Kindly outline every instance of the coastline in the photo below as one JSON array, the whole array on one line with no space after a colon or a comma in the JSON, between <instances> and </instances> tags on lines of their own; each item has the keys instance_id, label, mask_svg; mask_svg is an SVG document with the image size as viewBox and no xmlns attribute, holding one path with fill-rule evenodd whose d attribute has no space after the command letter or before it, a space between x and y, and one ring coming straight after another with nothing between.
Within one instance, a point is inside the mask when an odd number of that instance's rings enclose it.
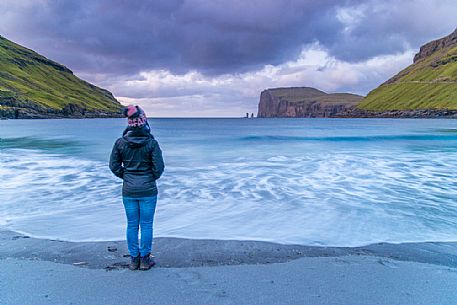
<instances>
[{"instance_id":1,"label":"coastline","mask_svg":"<svg viewBox=\"0 0 457 305\"><path fill-rule=\"evenodd\" d=\"M357 247L338 247L291 245L260 241L197 239L192 239L169 237L155 237L153 247L153 253L156 257L157 263L156 268L175 268L232 265L270 264L288 262L302 258L319 257L330 257L367 256L409 262L433 264L457 269L457 242L442 242L380 243ZM8 258L45 261L78 266L93 269L117 270L126 268L129 258L126 241L109 241L75 242L35 238L5 229L0 229L0 260Z\"/></svg>"},{"instance_id":2,"label":"coastline","mask_svg":"<svg viewBox=\"0 0 457 305\"><path fill-rule=\"evenodd\" d=\"M370 118L377 119L457 119L457 110L439 109L398 110L376 112L372 111L367 111L356 108L349 108L342 111L330 111L323 113L304 113L297 115L293 115L273 113L266 115L258 113L256 117L251 117L248 119L259 118L263 119L280 118L286 118L291 119L302 118L330 118L353 119L359 118L370 119ZM125 118L120 112L111 112L95 111L79 110L65 111L49 110L46 112L38 112L23 108L3 110L0 107L0 120L13 119L11 120L20 119L32 120L39 119L84 119L107 118ZM226 117L229 118L247 119L241 115L240 117ZM184 118L194 118L192 117L181 117Z\"/></svg>"},{"instance_id":3,"label":"coastline","mask_svg":"<svg viewBox=\"0 0 457 305\"><path fill-rule=\"evenodd\" d=\"M400 304L404 305L437 304L455 304L457 300L457 243L432 243L378 244L355 248L313 247L294 245L283 245L265 242L245 241L197 240L173 238L155 238L154 251L159 265L146 272L126 270L128 259L125 241L105 242L70 242L32 238L10 231L0 230L0 286L1 304L146 304L275 304Z\"/></svg>"},{"instance_id":4,"label":"coastline","mask_svg":"<svg viewBox=\"0 0 457 305\"><path fill-rule=\"evenodd\" d=\"M0 120L15 120L22 119L29 120L52 119L87 119L110 118L124 118L123 114L115 113L108 113L110 112L104 113L103 112L97 113L93 112L89 113L86 113L82 115L72 115L54 114L50 114L34 113L30 114L11 112L12 113L2 114L0 111Z\"/></svg>"},{"instance_id":5,"label":"coastline","mask_svg":"<svg viewBox=\"0 0 457 305\"><path fill-rule=\"evenodd\" d=\"M369 111L357 108L346 108L344 109L330 109L329 111L316 113L310 112L301 113L296 111L292 111L291 114L274 112L265 114L258 113L257 118L345 118L352 119L356 118L391 119L457 119L457 110L439 109L428 109L406 110L398 110L382 111L378 112L374 111Z\"/></svg>"},{"instance_id":6,"label":"coastline","mask_svg":"<svg viewBox=\"0 0 457 305\"><path fill-rule=\"evenodd\" d=\"M87 118L115 118L124 117L121 112L122 108L121 106L117 111L113 109L109 110L105 110L87 109L78 105L70 103L61 109L48 108L34 104L29 105L24 102L12 101L0 101L0 119L53 119L76 118L82 119Z\"/></svg>"}]
</instances>

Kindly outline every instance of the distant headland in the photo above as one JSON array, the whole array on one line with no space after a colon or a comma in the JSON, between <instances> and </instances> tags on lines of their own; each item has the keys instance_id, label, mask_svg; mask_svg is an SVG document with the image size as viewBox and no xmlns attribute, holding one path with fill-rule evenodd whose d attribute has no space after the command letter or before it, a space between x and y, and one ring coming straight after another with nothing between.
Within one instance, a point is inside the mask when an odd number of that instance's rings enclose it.
<instances>
[{"instance_id":1,"label":"distant headland","mask_svg":"<svg viewBox=\"0 0 457 305\"><path fill-rule=\"evenodd\" d=\"M422 46L414 58L414 63L403 70L369 93L366 97L345 93L338 93L328 94L322 91L309 87L275 88L261 91L257 117L263 118L274 117L344 117L433 118L438 117L457 118L457 28L453 33L443 38L428 43Z\"/></svg>"}]
</instances>

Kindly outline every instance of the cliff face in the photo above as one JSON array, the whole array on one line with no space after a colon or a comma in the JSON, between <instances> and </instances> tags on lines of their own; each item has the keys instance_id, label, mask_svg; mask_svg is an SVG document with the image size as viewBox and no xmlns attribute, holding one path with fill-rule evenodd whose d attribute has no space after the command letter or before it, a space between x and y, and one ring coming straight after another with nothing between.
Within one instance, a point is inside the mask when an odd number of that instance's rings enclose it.
<instances>
[{"instance_id":1,"label":"cliff face","mask_svg":"<svg viewBox=\"0 0 457 305\"><path fill-rule=\"evenodd\" d=\"M337 117L342 116L350 111L362 98L361 96L350 94L341 93L329 94L313 88L305 87L300 88L283 88L269 89L262 91L259 103L257 116L261 118L284 117Z\"/></svg>"},{"instance_id":2,"label":"cliff face","mask_svg":"<svg viewBox=\"0 0 457 305\"><path fill-rule=\"evenodd\" d=\"M430 42L426 44L421 47L419 53L417 53L414 57L414 63L415 63L420 60L425 58L442 49L444 49L457 44L457 28L454 32L447 36Z\"/></svg>"},{"instance_id":3,"label":"cliff face","mask_svg":"<svg viewBox=\"0 0 457 305\"><path fill-rule=\"evenodd\" d=\"M19 45L0 36L0 117L13 118L32 118L91 117L115 117L120 115L122 107L109 91L98 87L76 77L70 69L35 52Z\"/></svg>"}]
</instances>

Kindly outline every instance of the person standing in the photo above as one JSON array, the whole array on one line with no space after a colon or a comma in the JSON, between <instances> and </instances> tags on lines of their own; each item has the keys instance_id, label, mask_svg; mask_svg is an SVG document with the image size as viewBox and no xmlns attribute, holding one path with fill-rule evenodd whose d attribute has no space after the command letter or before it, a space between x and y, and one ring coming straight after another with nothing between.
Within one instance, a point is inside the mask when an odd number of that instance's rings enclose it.
<instances>
[{"instance_id":1,"label":"person standing","mask_svg":"<svg viewBox=\"0 0 457 305\"><path fill-rule=\"evenodd\" d=\"M127 227L126 234L128 250L131 257L129 269L149 270L155 263L154 258L151 253L153 236L153 222L157 200L158 191L156 181L162 174L164 170L164 163L160 146L151 133L145 112L138 105L129 105L124 110L124 114L128 119L128 125L122 136L115 141L110 157L109 167L113 174L123 180L122 198L127 220ZM141 231L141 240L138 244L139 227Z\"/></svg>"}]
</instances>

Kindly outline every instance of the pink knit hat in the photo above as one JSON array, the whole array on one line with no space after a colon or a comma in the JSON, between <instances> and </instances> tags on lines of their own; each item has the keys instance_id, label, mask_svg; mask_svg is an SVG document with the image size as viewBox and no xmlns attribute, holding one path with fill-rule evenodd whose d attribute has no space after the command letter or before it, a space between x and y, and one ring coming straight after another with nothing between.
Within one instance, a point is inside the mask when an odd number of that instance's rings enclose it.
<instances>
[{"instance_id":1,"label":"pink knit hat","mask_svg":"<svg viewBox=\"0 0 457 305\"><path fill-rule=\"evenodd\" d=\"M146 123L147 125L147 118L145 113L143 109L137 105L128 105L128 106L124 108L124 114L128 119L128 126L131 127L143 127Z\"/></svg>"}]
</instances>

